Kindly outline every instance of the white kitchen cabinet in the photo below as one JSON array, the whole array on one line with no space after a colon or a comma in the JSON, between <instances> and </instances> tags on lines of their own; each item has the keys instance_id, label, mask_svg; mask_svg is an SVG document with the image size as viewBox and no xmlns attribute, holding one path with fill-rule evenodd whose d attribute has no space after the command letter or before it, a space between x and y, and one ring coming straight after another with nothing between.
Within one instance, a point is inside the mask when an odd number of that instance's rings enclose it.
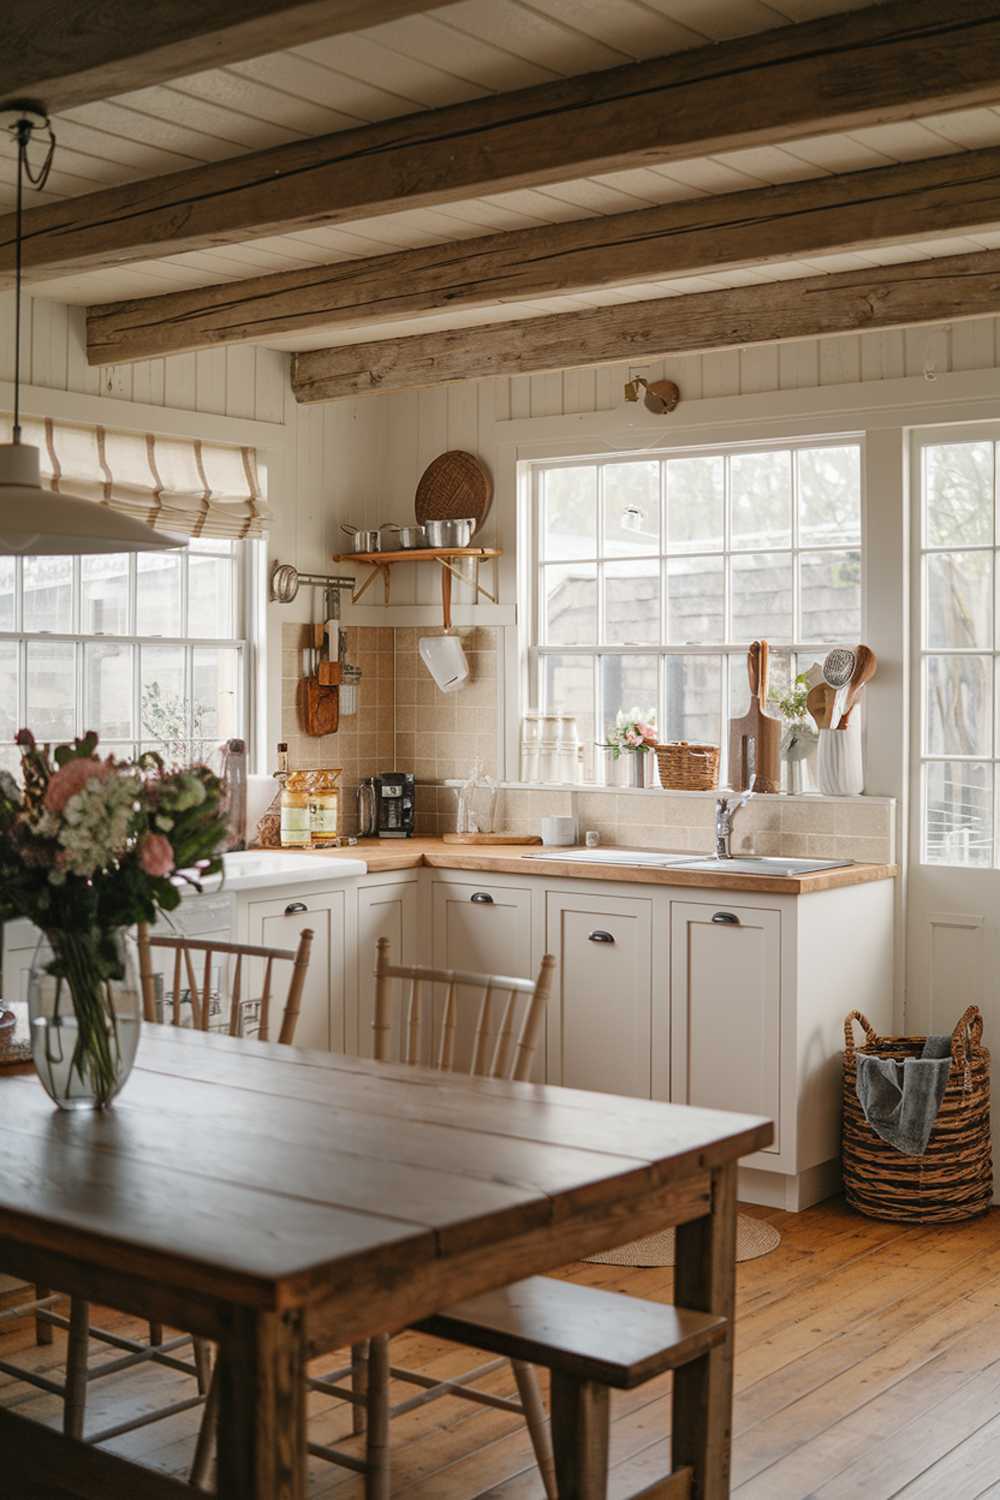
<instances>
[{"instance_id":1,"label":"white kitchen cabinet","mask_svg":"<svg viewBox=\"0 0 1000 1500\"><path fill-rule=\"evenodd\" d=\"M383 937L389 940L391 962L416 963L421 961L419 938L419 902L421 887L415 873L408 878L395 877L359 887L357 895L357 970L355 998L348 1024L347 1049L356 1055L367 1057L372 1056L372 1027L374 1016L374 968L377 941Z\"/></svg>"},{"instance_id":2,"label":"white kitchen cabinet","mask_svg":"<svg viewBox=\"0 0 1000 1500\"><path fill-rule=\"evenodd\" d=\"M548 1015L548 1081L570 1087L648 1098L653 1097L653 1074L656 1061L653 1016L652 897L610 896L600 890L548 890L546 897L546 950L557 959L556 988ZM657 996L665 1013L666 995Z\"/></svg>"},{"instance_id":3,"label":"white kitchen cabinet","mask_svg":"<svg viewBox=\"0 0 1000 1500\"><path fill-rule=\"evenodd\" d=\"M775 1122L775 1141L768 1151L777 1157L781 1149L781 1017L782 1005L781 912L730 903L721 893L717 902L671 902L671 1097L675 1102L768 1116Z\"/></svg>"},{"instance_id":4,"label":"white kitchen cabinet","mask_svg":"<svg viewBox=\"0 0 1000 1500\"><path fill-rule=\"evenodd\" d=\"M470 871L466 879L431 880L431 962L435 967L522 978L534 978L535 967L532 943L532 887L489 877L484 880ZM467 989L460 991L455 1049L456 1065L466 1067L471 1059L480 996ZM545 1076L545 1046L541 1046L537 1056L534 1076L541 1082ZM434 997L435 1011L443 1004L443 987L437 986Z\"/></svg>"},{"instance_id":5,"label":"white kitchen cabinet","mask_svg":"<svg viewBox=\"0 0 1000 1500\"><path fill-rule=\"evenodd\" d=\"M295 1038L296 1047L344 1050L346 974L346 938L348 891L341 889L322 891L307 888L277 899L247 900L243 939L250 944L294 950L304 929L312 928L314 937ZM290 975L290 965L275 968L275 997L280 1004ZM253 992L258 994L262 974L253 971ZM277 1036L277 1009L272 1014L272 1036Z\"/></svg>"}]
</instances>

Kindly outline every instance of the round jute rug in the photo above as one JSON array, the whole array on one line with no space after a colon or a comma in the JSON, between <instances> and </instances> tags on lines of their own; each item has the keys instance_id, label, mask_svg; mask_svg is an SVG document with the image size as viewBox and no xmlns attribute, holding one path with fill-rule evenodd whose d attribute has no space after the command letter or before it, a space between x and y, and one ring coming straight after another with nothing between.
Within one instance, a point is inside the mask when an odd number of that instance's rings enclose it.
<instances>
[{"instance_id":1,"label":"round jute rug","mask_svg":"<svg viewBox=\"0 0 1000 1500\"><path fill-rule=\"evenodd\" d=\"M672 1228L626 1245L618 1249L588 1257L591 1263L636 1267L657 1267L670 1266L675 1263L675 1232ZM763 1257L777 1248L781 1240L780 1232L768 1221L739 1213L737 1217L737 1262Z\"/></svg>"}]
</instances>

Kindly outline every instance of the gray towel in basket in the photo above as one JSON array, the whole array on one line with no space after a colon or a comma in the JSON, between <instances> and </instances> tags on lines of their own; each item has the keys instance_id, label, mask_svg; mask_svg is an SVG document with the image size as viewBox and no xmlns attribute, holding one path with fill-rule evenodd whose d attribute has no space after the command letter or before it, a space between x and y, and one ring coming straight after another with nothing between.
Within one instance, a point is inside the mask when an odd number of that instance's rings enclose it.
<instances>
[{"instance_id":1,"label":"gray towel in basket","mask_svg":"<svg viewBox=\"0 0 1000 1500\"><path fill-rule=\"evenodd\" d=\"M866 1055L857 1055L856 1091L865 1119L880 1137L903 1154L918 1156L925 1154L947 1083L951 1062L951 1036L928 1036L920 1058L906 1058L903 1062Z\"/></svg>"}]
</instances>

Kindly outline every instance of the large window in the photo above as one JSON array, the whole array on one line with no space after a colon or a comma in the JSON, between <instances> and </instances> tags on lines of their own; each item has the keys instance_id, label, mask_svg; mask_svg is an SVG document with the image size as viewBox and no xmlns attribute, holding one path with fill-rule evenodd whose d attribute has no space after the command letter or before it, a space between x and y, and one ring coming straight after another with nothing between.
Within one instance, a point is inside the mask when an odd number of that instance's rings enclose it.
<instances>
[{"instance_id":1,"label":"large window","mask_svg":"<svg viewBox=\"0 0 1000 1500\"><path fill-rule=\"evenodd\" d=\"M997 762L1000 755L997 727L998 638L995 602L1000 516L997 505L997 442L987 439L918 444L916 474L919 490L919 533L921 558L920 667L923 859L926 863L996 868L1000 860L996 839Z\"/></svg>"},{"instance_id":2,"label":"large window","mask_svg":"<svg viewBox=\"0 0 1000 1500\"><path fill-rule=\"evenodd\" d=\"M532 489L535 588L529 658L531 704L576 713L585 745L604 738L619 708L656 706L661 737L726 744L726 721L749 705L745 650L752 639L765 637L772 646L771 692L780 695L795 675L837 643L856 643L861 635L861 467L858 441L836 441L541 464L534 467Z\"/></svg>"},{"instance_id":3,"label":"large window","mask_svg":"<svg viewBox=\"0 0 1000 1500\"><path fill-rule=\"evenodd\" d=\"M14 770L13 734L24 724L40 739L59 740L93 729L100 735L103 747L123 755L154 749L172 763L201 759L214 763L219 745L229 736L246 734L244 592L241 582L244 542L198 539L179 552L72 557L0 558L0 763Z\"/></svg>"}]
</instances>

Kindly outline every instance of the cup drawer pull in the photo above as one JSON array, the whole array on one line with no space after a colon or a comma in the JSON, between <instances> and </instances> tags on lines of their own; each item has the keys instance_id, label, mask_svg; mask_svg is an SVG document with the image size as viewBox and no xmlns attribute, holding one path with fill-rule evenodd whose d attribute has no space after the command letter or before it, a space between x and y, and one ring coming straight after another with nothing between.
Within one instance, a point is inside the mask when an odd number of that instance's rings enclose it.
<instances>
[{"instance_id":1,"label":"cup drawer pull","mask_svg":"<svg viewBox=\"0 0 1000 1500\"><path fill-rule=\"evenodd\" d=\"M306 903L299 901L295 901L288 904L285 909L285 915L291 916L295 914L304 913L308 911Z\"/></svg>"},{"instance_id":2,"label":"cup drawer pull","mask_svg":"<svg viewBox=\"0 0 1000 1500\"><path fill-rule=\"evenodd\" d=\"M588 937L589 941L602 944L614 944L615 940L613 934L605 930L598 929L591 932Z\"/></svg>"},{"instance_id":3,"label":"cup drawer pull","mask_svg":"<svg viewBox=\"0 0 1000 1500\"><path fill-rule=\"evenodd\" d=\"M711 920L714 924L735 926L740 925L740 919L735 913L724 911L719 911L713 914Z\"/></svg>"},{"instance_id":4,"label":"cup drawer pull","mask_svg":"<svg viewBox=\"0 0 1000 1500\"><path fill-rule=\"evenodd\" d=\"M494 898L487 892L478 891L473 893L470 899L472 903L479 904L494 904Z\"/></svg>"}]
</instances>

